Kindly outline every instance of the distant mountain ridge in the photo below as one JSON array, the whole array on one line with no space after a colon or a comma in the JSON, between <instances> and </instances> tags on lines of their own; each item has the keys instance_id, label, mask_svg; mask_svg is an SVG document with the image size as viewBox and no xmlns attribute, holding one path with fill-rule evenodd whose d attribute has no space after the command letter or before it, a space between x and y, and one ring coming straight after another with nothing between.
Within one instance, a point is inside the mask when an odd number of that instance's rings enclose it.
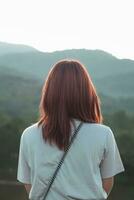
<instances>
[{"instance_id":1,"label":"distant mountain ridge","mask_svg":"<svg viewBox=\"0 0 134 200\"><path fill-rule=\"evenodd\" d=\"M0 56L3 55L13 53L15 53L20 52L18 53L33 51L38 51L36 49L27 45L22 45L18 44L20 45L16 44L12 44L5 42L7 43L3 42L0 42Z\"/></svg>"},{"instance_id":2,"label":"distant mountain ridge","mask_svg":"<svg viewBox=\"0 0 134 200\"><path fill-rule=\"evenodd\" d=\"M59 60L68 58L69 59L77 59L83 63L87 69L98 91L106 95L111 96L116 98L119 97L128 97L134 96L133 90L134 86L134 80L133 82L134 72L134 60L126 59L119 59L111 54L99 49L94 50L80 49L72 49L60 51L48 52L43 52L39 51L34 48L24 45L17 45L6 43L0 43L0 73L4 73L8 68L8 72L12 73L12 69L15 74L23 77L32 78L38 80L42 84L48 73L50 69L53 65L55 63Z\"/></svg>"}]
</instances>

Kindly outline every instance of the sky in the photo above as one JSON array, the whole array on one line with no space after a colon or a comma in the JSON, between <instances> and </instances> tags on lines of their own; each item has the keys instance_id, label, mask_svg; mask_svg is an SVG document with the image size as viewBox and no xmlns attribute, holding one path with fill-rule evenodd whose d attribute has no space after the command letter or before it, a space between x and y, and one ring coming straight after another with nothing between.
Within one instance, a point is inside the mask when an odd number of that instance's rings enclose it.
<instances>
[{"instance_id":1,"label":"sky","mask_svg":"<svg viewBox=\"0 0 134 200\"><path fill-rule=\"evenodd\" d=\"M125 58L134 59L134 0L62 0L0 0L0 41L18 44L23 44L35 47L40 51L49 52L66 49L77 49L81 48L90 49L101 49L110 53L119 58Z\"/></svg>"}]
</instances>

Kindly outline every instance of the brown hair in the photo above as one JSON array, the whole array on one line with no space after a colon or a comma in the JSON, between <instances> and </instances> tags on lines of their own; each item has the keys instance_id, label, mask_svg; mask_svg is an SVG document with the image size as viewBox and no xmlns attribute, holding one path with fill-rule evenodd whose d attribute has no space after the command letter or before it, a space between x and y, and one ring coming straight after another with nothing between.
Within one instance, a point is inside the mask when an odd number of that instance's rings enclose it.
<instances>
[{"instance_id":1,"label":"brown hair","mask_svg":"<svg viewBox=\"0 0 134 200\"><path fill-rule=\"evenodd\" d=\"M74 122L74 118L84 122L93 123L102 123L103 119L100 108L100 100L98 96L90 76L87 70L84 65L79 62L81 61L70 59L64 59L56 63L51 69L47 77L42 89L41 101L39 106L40 114L38 122L38 126L42 123L42 132L45 142L48 140L50 144L54 143L61 150L65 150L66 146L69 142L70 134L71 129L70 122Z\"/></svg>"}]
</instances>

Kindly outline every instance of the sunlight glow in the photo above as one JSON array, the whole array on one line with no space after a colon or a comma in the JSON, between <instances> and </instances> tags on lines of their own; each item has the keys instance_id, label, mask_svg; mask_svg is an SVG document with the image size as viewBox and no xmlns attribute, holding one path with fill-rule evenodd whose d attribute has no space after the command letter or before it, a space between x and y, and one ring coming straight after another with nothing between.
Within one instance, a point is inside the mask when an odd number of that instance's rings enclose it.
<instances>
[{"instance_id":1,"label":"sunlight glow","mask_svg":"<svg viewBox=\"0 0 134 200\"><path fill-rule=\"evenodd\" d=\"M5 42L23 44L29 45L34 47L42 51L49 52L57 50L69 49L76 48L97 49L101 49L106 51L120 58L129 58L134 59L134 28L133 24L134 14L133 9L134 5L134 1L130 0L100 0L70 0L66 1L62 0L25 0L21 1L17 0L8 1L10 0L5 0L0 3L0 41Z\"/></svg>"}]
</instances>

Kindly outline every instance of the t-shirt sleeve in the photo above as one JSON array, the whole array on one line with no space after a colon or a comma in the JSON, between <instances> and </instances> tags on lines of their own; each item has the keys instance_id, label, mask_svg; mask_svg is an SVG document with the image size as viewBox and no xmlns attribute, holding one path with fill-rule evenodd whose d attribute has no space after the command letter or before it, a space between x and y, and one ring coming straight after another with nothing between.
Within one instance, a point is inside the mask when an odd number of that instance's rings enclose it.
<instances>
[{"instance_id":1,"label":"t-shirt sleeve","mask_svg":"<svg viewBox=\"0 0 134 200\"><path fill-rule=\"evenodd\" d=\"M106 178L111 177L115 175L124 171L125 171L119 151L114 135L110 127L108 127L108 131L107 132L105 148L103 158L100 165L100 170L102 178Z\"/></svg>"},{"instance_id":2,"label":"t-shirt sleeve","mask_svg":"<svg viewBox=\"0 0 134 200\"><path fill-rule=\"evenodd\" d=\"M24 131L21 136L20 141L19 153L18 162L17 176L17 180L18 180L23 183L30 184L31 184L30 177L30 168L28 164L27 157L26 155L28 155L27 152L27 147L25 139L27 139L24 136L25 131Z\"/></svg>"}]
</instances>

